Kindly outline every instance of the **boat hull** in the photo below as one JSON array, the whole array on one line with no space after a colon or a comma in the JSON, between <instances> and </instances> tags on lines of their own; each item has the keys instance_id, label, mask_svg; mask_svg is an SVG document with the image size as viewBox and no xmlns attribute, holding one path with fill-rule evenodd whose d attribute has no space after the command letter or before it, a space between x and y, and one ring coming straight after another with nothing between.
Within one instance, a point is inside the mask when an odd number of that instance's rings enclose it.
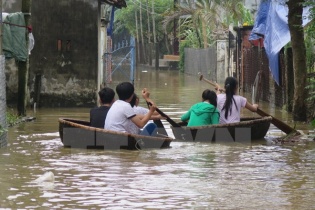
<instances>
[{"instance_id":1,"label":"boat hull","mask_svg":"<svg viewBox=\"0 0 315 210\"><path fill-rule=\"evenodd\" d=\"M237 123L223 124L204 126L190 127L183 126L178 128L174 127L171 127L176 140L181 141L211 142L243 142L241 143L251 142L252 140L263 139L269 129L272 117L263 117L261 118L242 118L240 122Z\"/></svg>"},{"instance_id":2,"label":"boat hull","mask_svg":"<svg viewBox=\"0 0 315 210\"><path fill-rule=\"evenodd\" d=\"M112 131L102 129L89 126L89 122L81 120L59 118L59 131L60 137L62 142L65 147L77 148L96 149L125 149L132 150L165 148L169 148L171 143L173 139L166 137L158 137L138 135Z\"/></svg>"}]
</instances>

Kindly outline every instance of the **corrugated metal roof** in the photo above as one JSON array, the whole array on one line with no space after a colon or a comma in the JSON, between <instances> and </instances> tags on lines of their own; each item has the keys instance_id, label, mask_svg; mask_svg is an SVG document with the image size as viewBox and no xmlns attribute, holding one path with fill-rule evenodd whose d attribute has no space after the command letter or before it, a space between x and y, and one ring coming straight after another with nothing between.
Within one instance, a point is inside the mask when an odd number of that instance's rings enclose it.
<instances>
[{"instance_id":1,"label":"corrugated metal roof","mask_svg":"<svg viewBox=\"0 0 315 210\"><path fill-rule=\"evenodd\" d=\"M118 8L127 7L127 5L125 1L126 0L101 0L101 1L114 6Z\"/></svg>"}]
</instances>

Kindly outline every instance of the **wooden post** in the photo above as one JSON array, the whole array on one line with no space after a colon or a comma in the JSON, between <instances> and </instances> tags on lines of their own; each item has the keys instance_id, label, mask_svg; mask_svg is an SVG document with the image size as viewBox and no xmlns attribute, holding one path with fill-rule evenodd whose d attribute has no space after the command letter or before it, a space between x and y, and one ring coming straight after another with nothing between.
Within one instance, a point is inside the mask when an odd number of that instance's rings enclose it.
<instances>
[{"instance_id":1,"label":"wooden post","mask_svg":"<svg viewBox=\"0 0 315 210\"><path fill-rule=\"evenodd\" d=\"M18 114L21 116L25 116L26 114L27 94L27 88L29 69L29 59L27 58L25 62L21 61L18 62L18 105L17 103ZM31 0L22 0L22 12L24 13L24 17L26 26L30 25L31 21ZM26 46L28 49L28 34L26 34Z\"/></svg>"}]
</instances>

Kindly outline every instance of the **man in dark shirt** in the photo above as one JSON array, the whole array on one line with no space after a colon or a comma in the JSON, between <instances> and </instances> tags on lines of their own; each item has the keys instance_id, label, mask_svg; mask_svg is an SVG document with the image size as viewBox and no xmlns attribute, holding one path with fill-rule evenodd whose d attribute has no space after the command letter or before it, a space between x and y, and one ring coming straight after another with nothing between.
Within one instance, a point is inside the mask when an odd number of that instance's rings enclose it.
<instances>
[{"instance_id":1,"label":"man in dark shirt","mask_svg":"<svg viewBox=\"0 0 315 210\"><path fill-rule=\"evenodd\" d=\"M92 127L103 128L104 128L104 125L108 110L110 109L110 107L115 100L115 94L114 90L108 87L106 87L104 88L98 92L100 100L100 106L98 107L92 108L90 111L90 124Z\"/></svg>"}]
</instances>

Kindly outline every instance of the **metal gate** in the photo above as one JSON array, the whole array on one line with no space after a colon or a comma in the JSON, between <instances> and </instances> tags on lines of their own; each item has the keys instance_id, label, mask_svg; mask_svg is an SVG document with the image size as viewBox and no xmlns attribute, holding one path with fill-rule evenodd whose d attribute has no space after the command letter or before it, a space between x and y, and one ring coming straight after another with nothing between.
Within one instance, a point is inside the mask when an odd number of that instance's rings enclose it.
<instances>
[{"instance_id":1,"label":"metal gate","mask_svg":"<svg viewBox=\"0 0 315 210\"><path fill-rule=\"evenodd\" d=\"M114 77L121 78L125 78L129 80L134 85L135 63L135 37L130 36L129 40L127 39L121 39L113 41L110 36L108 37L107 46L107 51L105 54L104 65L105 69L104 80L107 83L111 83Z\"/></svg>"}]
</instances>

